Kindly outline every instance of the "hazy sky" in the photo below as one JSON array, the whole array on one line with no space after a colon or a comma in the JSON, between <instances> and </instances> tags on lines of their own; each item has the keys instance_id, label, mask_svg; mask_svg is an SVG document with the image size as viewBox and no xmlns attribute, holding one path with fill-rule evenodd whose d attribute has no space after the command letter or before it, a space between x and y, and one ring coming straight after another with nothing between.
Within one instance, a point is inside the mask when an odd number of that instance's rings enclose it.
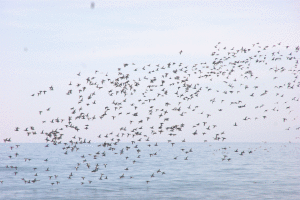
<instances>
[{"instance_id":1,"label":"hazy sky","mask_svg":"<svg viewBox=\"0 0 300 200\"><path fill-rule=\"evenodd\" d=\"M136 68L140 68L149 64L156 65L166 65L170 62L183 63L190 66L196 63L212 63L211 52L216 51L214 46L221 42L219 46L238 49L242 47L252 48L252 44L259 42L263 46L271 46L280 42L282 46L277 48L284 53L288 53L284 47L289 46L294 48L300 44L300 2L284 0L270 1L266 0L260 1L214 1L210 0L192 1L94 1L95 7L91 9L91 1L32 1L1 0L0 5L0 117L0 139L11 138L15 142L44 142L44 136L32 136L28 137L24 129L31 126L37 127L37 132L52 128L47 123L41 124L42 120L57 118L66 119L70 111L70 107L77 106L78 96L66 97L69 81L85 83L85 78L94 74L97 69L103 78L107 72L109 76L116 77L118 68L123 67L124 63L135 63L135 67L131 65L126 69L129 74ZM240 126L236 129L232 129L232 124L227 129L226 142L232 142L236 141L255 142L265 141L276 142L299 141L300 131L295 129L300 126L298 114L300 110L298 102L288 103L294 110L286 124L282 124L282 118L286 117L289 112L280 112L266 121L252 121L246 126ZM120 126L127 126L125 121L116 122L110 119L97 125L97 129L92 129L82 137L92 138L102 133L102 137L113 130L116 135ZM227 123L222 121L222 117L229 118L237 117L239 113L234 114L227 110L220 117L214 116L220 132ZM258 84L267 87L273 75L268 78L268 70L272 65L261 71L260 77L267 77ZM195 129L191 128L178 134L178 140L185 138L190 141L195 141L191 134ZM299 98L299 86L292 89L286 95L289 102L293 96ZM40 119L39 110L45 111L49 106L54 115ZM111 105L110 99L101 94L97 96L97 102L103 102ZM35 98L30 95L41 90L47 90L45 97ZM183 121L192 121L199 116L200 109L198 113L186 116ZM288 82L291 77L283 73L277 75L282 82ZM246 114L255 116L254 106L249 108ZM69 133L67 128L61 133L70 138L75 133ZM265 98L266 103L271 102L270 110L276 100ZM169 136L160 136L156 141L166 141ZM282 63L288 70L290 63ZM206 96L207 103L214 96ZM213 141L214 132L207 140ZM14 131L15 127L21 127L19 132ZM55 91L48 91L51 84ZM176 123L183 120L180 118L175 118ZM200 134L197 140L204 142ZM150 136L149 130L142 129ZM183 50L183 54L179 55L179 50ZM103 112L103 108L99 108L99 113ZM288 132L284 129L292 127ZM285 106L283 100L282 105L282 110ZM154 123L159 124L159 118ZM77 75L81 71L81 78ZM198 103L193 101L194 107ZM140 94L136 99L142 98ZM294 54L299 59L299 54ZM203 105L208 109L208 105Z\"/></svg>"}]
</instances>

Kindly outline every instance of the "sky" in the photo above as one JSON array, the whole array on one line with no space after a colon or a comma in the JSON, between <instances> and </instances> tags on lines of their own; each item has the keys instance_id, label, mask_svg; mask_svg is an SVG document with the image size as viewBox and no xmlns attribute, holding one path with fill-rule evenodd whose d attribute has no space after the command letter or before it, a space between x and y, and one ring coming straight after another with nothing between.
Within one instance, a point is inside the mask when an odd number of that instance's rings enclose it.
<instances>
[{"instance_id":1,"label":"sky","mask_svg":"<svg viewBox=\"0 0 300 200\"><path fill-rule=\"evenodd\" d=\"M0 139L11 138L13 142L45 142L44 135L29 136L23 131L26 127L35 126L37 133L53 129L48 120L56 118L67 119L71 107L77 106L78 97L64 95L69 89L69 82L84 84L86 77L98 76L99 80L109 77L117 77L119 67L136 80L147 75L140 69L147 64L165 66L170 62L182 63L191 67L196 63L206 63L211 66L213 60L211 53L216 51L216 44L221 50L225 47L239 49L243 47L252 48L257 43L263 47L276 45L276 50L286 55L290 52L284 46L298 47L300 40L300 1L277 0L271 1L237 1L210 0L196 1L93 1L95 6L91 7L91 1L29 1L1 0L0 5L0 96ZM205 121L200 117L201 109L214 117L210 125L218 124L217 129L205 139L212 142L215 134L226 130L226 142L299 142L300 120L297 113L300 113L299 101L291 101L292 97L300 98L299 86L291 90L284 90L284 98L279 101L281 111L270 113L276 100L274 96L251 99L247 96L242 96L243 101L248 103L246 111L231 108L229 102L236 100L240 97L225 97L227 103L222 114L218 113L210 102L214 97L214 93L197 100L191 101L191 105L200 107L198 112L189 113L183 118L171 116L176 124L184 122L194 124ZM83 133L75 133L66 128L62 131L67 141L75 134L94 140L95 136L102 134L102 138L96 141L104 141L103 136L111 132L118 134L119 128L129 125L126 117L117 120L107 119L91 123L90 129ZM284 67L288 69L294 66L294 62L283 61L266 67L257 65L253 67L261 78L255 82L238 82L242 84L257 84L276 94L274 87L271 67ZM253 120L233 128L232 124L246 115L255 117L259 112L254 107L259 104L266 104L269 114L266 120ZM97 98L97 106L90 113L95 112L98 117L106 105L111 105L111 101L122 101L122 97L108 97L107 93L98 93ZM187 128L171 140L176 141L186 140L203 142L201 135L193 137L194 128ZM225 79L204 80L189 78L195 84L203 84L203 90L206 86L226 90L222 83ZM292 80L294 76L286 72L275 74L282 85ZM171 138L166 134L151 137L152 141L167 141ZM47 90L47 94L38 98L30 96L41 90ZM139 91L130 100L135 101L143 97L143 91ZM166 96L164 100L169 101L173 108L178 102L171 97ZM150 124L145 125L142 133L150 136ZM160 118L155 118L150 122L157 126L161 122ZM157 101L155 106L160 107L165 101ZM188 107L190 103L185 101L182 106ZM140 114L144 112L144 107L139 107ZM51 106L51 115L45 110ZM138 72L134 74L134 68L139 68ZM284 109L290 105L292 111ZM20 131L14 131L15 127L20 127ZM156 72L158 78L163 72ZM289 118L284 124L282 118ZM129 63L128 67L124 68L124 63ZM54 87L53 91L48 90L50 86ZM103 87L110 88L108 83ZM298 59L299 54L293 53ZM95 76L95 70L100 71ZM43 109L43 115L38 114ZM42 124L42 119L48 122ZM127 138L122 141L132 141ZM76 76L80 72L82 76ZM145 113L140 115L146 117Z\"/></svg>"}]
</instances>

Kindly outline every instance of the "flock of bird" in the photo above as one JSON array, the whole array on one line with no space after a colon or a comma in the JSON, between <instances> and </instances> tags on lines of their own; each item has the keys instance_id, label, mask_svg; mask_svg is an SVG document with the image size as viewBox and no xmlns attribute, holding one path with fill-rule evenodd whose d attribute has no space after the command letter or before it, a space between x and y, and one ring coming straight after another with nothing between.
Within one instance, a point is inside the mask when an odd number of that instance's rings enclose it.
<instances>
[{"instance_id":1,"label":"flock of bird","mask_svg":"<svg viewBox=\"0 0 300 200\"><path fill-rule=\"evenodd\" d=\"M211 56L212 60L211 65L207 62L186 66L182 63L171 62L164 65L154 65L150 64L140 67L126 63L118 69L117 76L113 77L95 70L92 76L85 76L80 72L76 75L76 79L68 82L68 88L65 92L66 98L76 103L67 108L69 115L47 118L56 105L47 105L44 110L39 110L37 116L41 121L40 127L46 127L41 130L32 125L24 128L16 127L15 132L23 131L28 137L38 137L43 136L46 143L45 148L52 146L62 147L62 153L66 155L73 153L80 154L80 145L85 144L97 143L98 150L87 155L81 155L66 179L72 179L76 174L78 170L85 169L89 173L99 174L99 180L104 180L110 178L108 174L103 173L105 169L110 167L110 163L101 163L101 158L107 156L109 151L117 159L135 164L142 156L151 159L161 153L159 150L160 142L166 141L170 148L176 148L177 141L184 142L202 141L206 142L217 141L222 142L227 140L229 132L234 132L235 128L243 126L247 123L264 123L270 117L278 116L278 123L285 124L289 122L297 121L296 111L299 106L299 74L297 54L300 46L295 47L283 46L279 43L271 46L262 46L258 43L253 44L250 48L243 48L239 49L222 47L219 42ZM223 157L219 160L228 162L232 160L227 154L229 150L240 155L251 154L255 151L251 149L237 150L230 150L229 146L216 151L222 151ZM188 162L188 155L194 152L192 148L181 148L177 156L170 158L175 161L181 159ZM55 92L55 85L32 94L32 98L40 98L44 95L50 95ZM43 173L49 173L49 180L52 185L59 184L58 175L50 173L52 167L46 167ZM38 168L32 167L33 178L19 177L24 183L34 183L38 181L38 174L34 171ZM120 174L118 178L123 179L131 179L135 178L128 173L134 165L124 166L124 173ZM148 183L158 174L163 175L168 173L160 169L155 169L144 182ZM8 155L9 159L14 159L21 156L16 152L22 144L9 147L11 151L16 153ZM146 156L141 150L140 145L148 145L150 153ZM80 184L92 184L91 180L81 176ZM265 85L261 85L266 76L273 76L272 81ZM18 166L10 166L5 166L14 170L14 175L18 177ZM100 160L98 164L92 165L89 159ZM300 129L300 127L286 127L287 130ZM226 118L225 126L218 115ZM13 142L11 138L5 138L3 142ZM23 162L30 162L31 158L22 158ZM119 142L128 142L126 146L122 146ZM181 50L178 55L182 57L185 53ZM43 162L51 162L51 159L45 158ZM246 115L242 118L237 118L241 113ZM252 105L261 100L265 103ZM289 63L288 67L279 65ZM253 111L247 114L248 110Z\"/></svg>"}]
</instances>

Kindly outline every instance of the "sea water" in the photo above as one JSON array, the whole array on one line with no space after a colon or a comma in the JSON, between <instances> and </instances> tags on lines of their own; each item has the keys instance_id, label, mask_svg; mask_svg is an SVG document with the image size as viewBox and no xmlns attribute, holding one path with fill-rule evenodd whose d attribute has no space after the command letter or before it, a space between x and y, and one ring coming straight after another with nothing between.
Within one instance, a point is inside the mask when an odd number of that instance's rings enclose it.
<instances>
[{"instance_id":1,"label":"sea water","mask_svg":"<svg viewBox=\"0 0 300 200\"><path fill-rule=\"evenodd\" d=\"M138 142L134 144L128 143L119 143L108 147L85 143L76 145L77 149L65 148L75 146L68 144L49 145L43 144L21 144L17 149L16 144L8 143L0 143L0 182L0 199L219 199L300 199L300 144L294 143L179 143L172 144L168 143L150 143Z\"/></svg>"}]
</instances>

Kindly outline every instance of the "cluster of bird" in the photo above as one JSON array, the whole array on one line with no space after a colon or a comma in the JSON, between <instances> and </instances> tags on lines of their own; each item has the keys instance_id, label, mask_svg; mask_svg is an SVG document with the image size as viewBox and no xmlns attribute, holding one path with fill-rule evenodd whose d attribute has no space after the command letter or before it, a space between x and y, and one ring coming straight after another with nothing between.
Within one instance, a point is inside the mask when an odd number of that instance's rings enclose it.
<instances>
[{"instance_id":1,"label":"cluster of bird","mask_svg":"<svg viewBox=\"0 0 300 200\"><path fill-rule=\"evenodd\" d=\"M177 141L185 142L202 141L206 142L215 141L222 142L226 140L224 128L218 117L220 115L226 118L230 125L229 131L233 131L240 124L245 125L249 120L256 121L266 120L268 112L272 112L271 116L279 115L280 123L295 121L298 116L294 116L292 108L299 106L299 89L300 83L298 79L298 59L295 57L299 51L299 46L292 48L288 46L282 47L281 43L271 46L261 46L258 42L250 48L243 48L239 49L222 47L218 42L212 55L212 64L203 63L186 66L182 63L171 62L164 65L146 65L138 68L134 63L130 64L126 63L117 71L117 75L113 77L95 70L92 76L83 77L81 71L76 75L77 79L83 82L68 81L66 94L68 98L76 101L74 105L68 107L69 116L57 117L50 119L42 119L42 125L50 123L52 130L45 130L37 131L33 125L23 129L28 136L44 135L47 149L49 142L58 147L63 145L62 150L65 155L79 151L82 144L98 143L98 147L102 150L89 154L93 159L107 156L107 152L111 151L113 155L120 156L134 164L143 156L151 158L163 152L158 150L159 142L166 141L171 148L176 148ZM88 172L99 173L99 180L108 179L107 175L100 170L100 166L109 167L107 163L97 164L93 167L88 161L86 155L82 155L67 179L71 179L84 162ZM49 94L48 91L55 91L55 87L51 86L46 90L41 90L31 95L34 99ZM188 154L194 150L181 149L181 154L170 159L179 159L188 160ZM266 85L262 85L266 75L274 75L274 83L268 82L269 89L265 89ZM246 108L252 110L252 115L237 119L234 113L244 113ZM147 144L151 152L147 155L143 155L139 146ZM38 116L43 117L44 111L50 112L55 105L49 105L43 110L38 111ZM127 166L124 173L119 175L119 179L135 177L126 174L131 170ZM252 105L256 96L258 103L261 99L266 104ZM156 174L151 172L146 181L147 185ZM224 154L221 161L229 161L233 159ZM294 63L286 67L276 67L282 63ZM37 179L29 180L21 179L26 183L36 183ZM130 142L126 147L120 147L119 142ZM138 156L132 156L124 152L136 152ZM245 150L235 152L242 156L245 154ZM3 142L11 142L11 138L5 138ZM51 181L52 185L61 183L58 181ZM165 174L159 168L156 173ZM21 127L16 127L14 131L20 131ZM247 150L249 155L254 152L251 150ZM180 56L184 55L183 51L179 51ZM223 152L230 149L223 147ZM10 166L10 168L17 170L17 167ZM85 176L80 183L84 184ZM298 93L288 91L298 90ZM30 158L24 158L26 163ZM113 130L106 131L112 126ZM49 177L53 177L57 178L57 174ZM268 64L273 66L267 68ZM290 130L291 126L285 129ZM264 76L260 80L260 75ZM88 183L93 183L90 179ZM16 152L15 157L19 156ZM14 158L10 155L10 159Z\"/></svg>"}]
</instances>

